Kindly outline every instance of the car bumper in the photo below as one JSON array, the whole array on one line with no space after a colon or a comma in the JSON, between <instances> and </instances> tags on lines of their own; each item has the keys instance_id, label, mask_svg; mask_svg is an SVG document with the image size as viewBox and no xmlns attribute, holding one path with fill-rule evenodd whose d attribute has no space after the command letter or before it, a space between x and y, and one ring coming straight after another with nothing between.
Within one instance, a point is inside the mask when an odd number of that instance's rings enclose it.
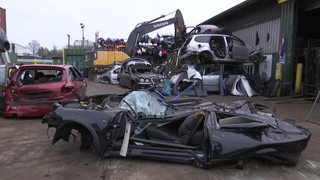
<instances>
[{"instance_id":1,"label":"car bumper","mask_svg":"<svg viewBox=\"0 0 320 180\"><path fill-rule=\"evenodd\" d=\"M139 89L146 89L151 87L151 83L147 82L149 83L145 83L139 82L137 85ZM162 82L158 84L157 87L158 88L163 88L163 84L165 83Z\"/></svg>"},{"instance_id":2,"label":"car bumper","mask_svg":"<svg viewBox=\"0 0 320 180\"><path fill-rule=\"evenodd\" d=\"M52 106L50 105L41 105L41 107L40 107L37 105L30 105L26 106L5 106L4 112L3 113L3 117L40 117L45 115L52 111Z\"/></svg>"},{"instance_id":3,"label":"car bumper","mask_svg":"<svg viewBox=\"0 0 320 180\"><path fill-rule=\"evenodd\" d=\"M23 102L19 102L5 101L4 107L3 110L3 117L41 117L47 114L52 111L53 107L52 106L55 101L46 101L40 102L42 101Z\"/></svg>"}]
</instances>

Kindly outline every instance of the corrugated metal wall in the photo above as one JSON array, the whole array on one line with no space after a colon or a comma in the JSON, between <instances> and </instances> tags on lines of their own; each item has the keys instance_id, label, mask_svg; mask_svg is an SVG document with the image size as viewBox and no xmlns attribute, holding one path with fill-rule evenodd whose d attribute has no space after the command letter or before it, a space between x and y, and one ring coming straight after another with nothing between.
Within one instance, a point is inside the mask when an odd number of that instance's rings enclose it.
<instances>
[{"instance_id":1,"label":"corrugated metal wall","mask_svg":"<svg viewBox=\"0 0 320 180\"><path fill-rule=\"evenodd\" d=\"M279 51L279 41L281 9L281 5L278 4L277 1L271 0L261 0L249 1L249 0L232 9L214 17L202 23L203 24L212 24L224 27L230 28L233 30L233 34L237 36L243 40L248 44L253 47L258 49L262 47L263 53L274 53ZM256 45L256 38L257 34L259 38L259 44Z\"/></svg>"},{"instance_id":2,"label":"corrugated metal wall","mask_svg":"<svg viewBox=\"0 0 320 180\"><path fill-rule=\"evenodd\" d=\"M279 51L280 28L280 18L277 18L263 23L252 26L233 32L234 35L239 37L243 40L248 44L256 49L262 48L263 53L268 53L266 54L274 53ZM259 38L259 42L256 46L256 38Z\"/></svg>"}]
</instances>

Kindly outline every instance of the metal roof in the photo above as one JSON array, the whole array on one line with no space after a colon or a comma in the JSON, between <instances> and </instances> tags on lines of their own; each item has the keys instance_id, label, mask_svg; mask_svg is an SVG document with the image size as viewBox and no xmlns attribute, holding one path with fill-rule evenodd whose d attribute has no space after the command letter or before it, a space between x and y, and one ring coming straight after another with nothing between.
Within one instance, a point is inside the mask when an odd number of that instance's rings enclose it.
<instances>
[{"instance_id":1,"label":"metal roof","mask_svg":"<svg viewBox=\"0 0 320 180\"><path fill-rule=\"evenodd\" d=\"M267 1L265 0L247 0L243 2L223 12L203 22L198 25L205 24L213 24L211 23L217 20L219 20L229 15L239 11L245 8L246 8L251 5L254 4L259 1L261 2L262 1Z\"/></svg>"}]
</instances>

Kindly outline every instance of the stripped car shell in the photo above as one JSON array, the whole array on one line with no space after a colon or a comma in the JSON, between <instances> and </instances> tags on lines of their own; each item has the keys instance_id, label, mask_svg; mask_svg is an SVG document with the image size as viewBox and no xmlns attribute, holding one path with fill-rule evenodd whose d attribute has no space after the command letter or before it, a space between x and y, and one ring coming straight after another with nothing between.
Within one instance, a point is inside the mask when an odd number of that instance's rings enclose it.
<instances>
[{"instance_id":1,"label":"stripped car shell","mask_svg":"<svg viewBox=\"0 0 320 180\"><path fill-rule=\"evenodd\" d=\"M65 99L73 100L77 99L74 93L79 96L84 96L86 92L87 83L78 71L77 69L70 65L57 65L35 64L31 64L27 65L22 65L16 70L9 83L4 90L4 102L3 117L41 117L52 111L52 104L60 100L67 100Z\"/></svg>"},{"instance_id":2,"label":"stripped car shell","mask_svg":"<svg viewBox=\"0 0 320 180\"><path fill-rule=\"evenodd\" d=\"M73 130L78 130L81 135L81 148L86 149L93 146L102 157L136 157L183 163L191 163L202 168L218 165L222 163L239 164L246 160L253 158L258 158L282 164L295 165L301 153L305 148L311 136L309 130L277 118L268 113L267 108L248 102L239 102L229 105L218 104L213 102L203 102L198 99L188 99L168 100L164 99L153 92L145 91L133 91L129 94L113 95L99 95L88 97L85 102L56 104L53 112L43 118L41 123L47 123L49 127L55 127L56 131L52 140L53 144L62 139L68 142Z\"/></svg>"}]
</instances>

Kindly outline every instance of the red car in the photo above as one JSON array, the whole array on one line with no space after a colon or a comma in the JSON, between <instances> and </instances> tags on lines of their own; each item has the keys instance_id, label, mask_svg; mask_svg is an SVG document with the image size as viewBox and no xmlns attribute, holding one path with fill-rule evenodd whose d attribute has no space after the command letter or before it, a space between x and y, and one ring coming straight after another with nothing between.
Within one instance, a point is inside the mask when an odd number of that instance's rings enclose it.
<instances>
[{"instance_id":1,"label":"red car","mask_svg":"<svg viewBox=\"0 0 320 180\"><path fill-rule=\"evenodd\" d=\"M19 67L14 74L9 84L5 88L3 96L4 101L3 116L6 117L40 117L49 113L52 109L52 104L60 100L71 99L69 100L76 99L76 94L80 96L85 96L86 92L87 84L86 80L82 77L79 71L71 65L55 65L35 64L30 65L23 65Z\"/></svg>"}]
</instances>

